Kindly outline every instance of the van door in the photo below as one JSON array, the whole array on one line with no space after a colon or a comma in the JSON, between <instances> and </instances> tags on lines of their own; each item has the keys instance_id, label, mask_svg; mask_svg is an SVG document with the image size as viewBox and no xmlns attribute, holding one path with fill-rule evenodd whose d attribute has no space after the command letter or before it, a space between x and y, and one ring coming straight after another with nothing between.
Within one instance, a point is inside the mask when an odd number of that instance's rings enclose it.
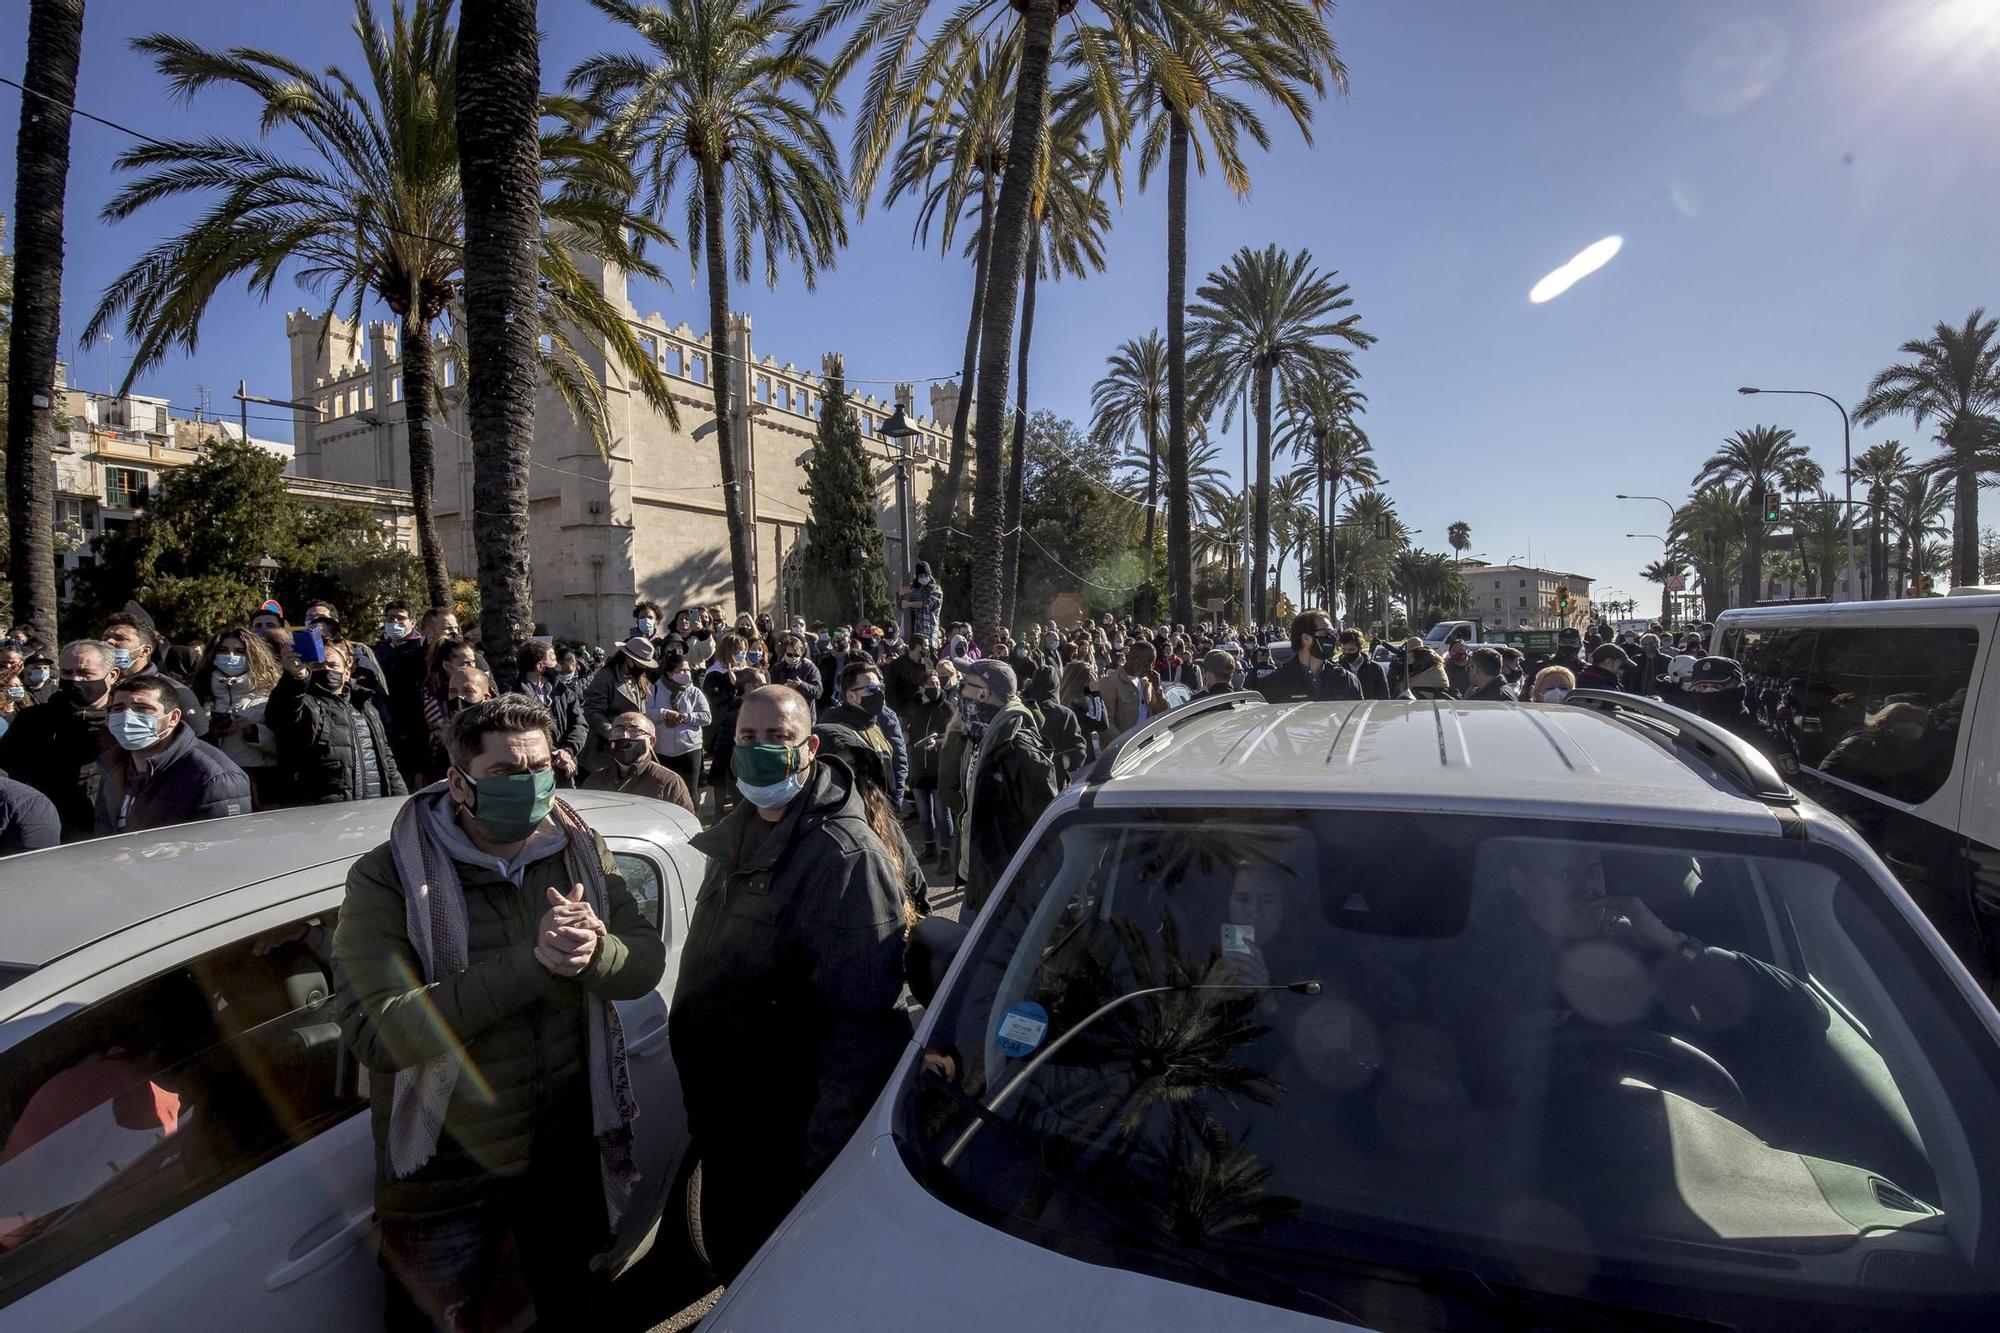
<instances>
[{"instance_id":1,"label":"van door","mask_svg":"<svg viewBox=\"0 0 2000 1333\"><path fill-rule=\"evenodd\" d=\"M2000 994L2000 698L2000 663L1995 660L2000 654L1986 652L1975 689L1970 694L1964 727L1969 737L1961 764L1962 790L1958 828L1963 837L1963 853L1967 861L1965 884L1967 913L1977 937L1979 964L1968 963L1991 997ZM1985 625L1989 646L1993 641L1994 622Z\"/></svg>"}]
</instances>

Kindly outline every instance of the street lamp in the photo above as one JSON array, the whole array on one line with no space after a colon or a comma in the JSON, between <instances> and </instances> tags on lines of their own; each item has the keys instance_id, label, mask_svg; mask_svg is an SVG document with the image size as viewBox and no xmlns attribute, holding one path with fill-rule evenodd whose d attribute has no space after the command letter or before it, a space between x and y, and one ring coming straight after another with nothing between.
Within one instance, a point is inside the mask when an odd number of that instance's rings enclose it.
<instances>
[{"instance_id":1,"label":"street lamp","mask_svg":"<svg viewBox=\"0 0 2000 1333\"><path fill-rule=\"evenodd\" d=\"M1657 534L1631 533L1625 533L1626 538L1650 538L1661 542L1664 550L1671 550L1671 545L1668 539Z\"/></svg>"},{"instance_id":2,"label":"street lamp","mask_svg":"<svg viewBox=\"0 0 2000 1333\"><path fill-rule=\"evenodd\" d=\"M1663 497L1652 495L1645 495L1617 493L1614 498L1621 500L1653 500L1663 504L1669 509L1670 521L1678 514L1677 508L1669 501Z\"/></svg>"},{"instance_id":3,"label":"street lamp","mask_svg":"<svg viewBox=\"0 0 2000 1333\"><path fill-rule=\"evenodd\" d=\"M919 429L908 421L904 404L898 401L891 415L881 425L880 434L898 441L900 456L897 464L899 517L902 554L902 583L906 585L914 578L911 513L913 502L912 439L920 434Z\"/></svg>"},{"instance_id":4,"label":"street lamp","mask_svg":"<svg viewBox=\"0 0 2000 1333\"><path fill-rule=\"evenodd\" d=\"M1845 493L1846 539L1845 579L1848 599L1857 599L1858 584L1854 556L1854 531L1851 453L1851 419L1847 410L1841 402L1830 395L1816 390L1772 389L1744 386L1736 390L1740 395L1776 394L1818 397L1835 406L1843 419L1843 476Z\"/></svg>"},{"instance_id":5,"label":"street lamp","mask_svg":"<svg viewBox=\"0 0 2000 1333\"><path fill-rule=\"evenodd\" d=\"M255 564L263 595L268 600L270 596L274 578L280 566L267 552Z\"/></svg>"},{"instance_id":6,"label":"street lamp","mask_svg":"<svg viewBox=\"0 0 2000 1333\"><path fill-rule=\"evenodd\" d=\"M865 582L864 563L867 553L865 548L857 544L850 548L849 556L854 567L857 586L857 620L865 621L867 617L865 605Z\"/></svg>"}]
</instances>

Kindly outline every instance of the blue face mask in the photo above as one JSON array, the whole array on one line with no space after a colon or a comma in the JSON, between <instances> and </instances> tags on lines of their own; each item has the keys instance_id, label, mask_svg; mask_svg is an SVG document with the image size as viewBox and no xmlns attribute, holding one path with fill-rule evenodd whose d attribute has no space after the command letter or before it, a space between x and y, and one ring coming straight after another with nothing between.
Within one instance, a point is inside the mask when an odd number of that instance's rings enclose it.
<instances>
[{"instance_id":1,"label":"blue face mask","mask_svg":"<svg viewBox=\"0 0 2000 1333\"><path fill-rule=\"evenodd\" d=\"M10 684L7 688L7 695L10 699L17 700L24 698L26 695L26 691L25 687L19 684Z\"/></svg>"},{"instance_id":2,"label":"blue face mask","mask_svg":"<svg viewBox=\"0 0 2000 1333\"><path fill-rule=\"evenodd\" d=\"M124 647L113 647L113 666L122 672L132 665L132 651Z\"/></svg>"},{"instance_id":3,"label":"blue face mask","mask_svg":"<svg viewBox=\"0 0 2000 1333\"><path fill-rule=\"evenodd\" d=\"M656 622L652 617L641 617L636 620L636 625L642 637L650 637L654 630Z\"/></svg>"},{"instance_id":4,"label":"blue face mask","mask_svg":"<svg viewBox=\"0 0 2000 1333\"><path fill-rule=\"evenodd\" d=\"M107 727L118 744L129 752L146 749L159 742L160 736L160 717L154 714L140 713L125 709L111 712L107 717Z\"/></svg>"},{"instance_id":5,"label":"blue face mask","mask_svg":"<svg viewBox=\"0 0 2000 1333\"><path fill-rule=\"evenodd\" d=\"M214 658L214 668L223 675L231 678L243 676L247 671L247 656L242 654L219 653Z\"/></svg>"}]
</instances>

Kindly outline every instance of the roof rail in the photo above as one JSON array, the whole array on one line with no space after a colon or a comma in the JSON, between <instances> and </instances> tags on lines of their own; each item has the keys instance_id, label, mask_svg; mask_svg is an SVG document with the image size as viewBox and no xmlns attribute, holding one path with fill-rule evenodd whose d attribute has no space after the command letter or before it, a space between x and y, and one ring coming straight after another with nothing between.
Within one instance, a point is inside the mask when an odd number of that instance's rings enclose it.
<instances>
[{"instance_id":1,"label":"roof rail","mask_svg":"<svg viewBox=\"0 0 2000 1333\"><path fill-rule=\"evenodd\" d=\"M1094 786L1109 779L1123 755L1131 748L1167 734L1197 717L1251 703L1262 704L1268 702L1260 692L1240 690L1216 696L1197 697L1182 705L1161 712L1116 739L1094 762L1085 778L1086 786Z\"/></svg>"},{"instance_id":2,"label":"roof rail","mask_svg":"<svg viewBox=\"0 0 2000 1333\"><path fill-rule=\"evenodd\" d=\"M1568 692L1562 703L1589 706L1610 713L1625 713L1674 729L1676 745L1694 751L1748 795L1769 805L1797 805L1799 798L1768 758L1749 742L1710 720L1650 697L1611 690L1581 689Z\"/></svg>"}]
</instances>

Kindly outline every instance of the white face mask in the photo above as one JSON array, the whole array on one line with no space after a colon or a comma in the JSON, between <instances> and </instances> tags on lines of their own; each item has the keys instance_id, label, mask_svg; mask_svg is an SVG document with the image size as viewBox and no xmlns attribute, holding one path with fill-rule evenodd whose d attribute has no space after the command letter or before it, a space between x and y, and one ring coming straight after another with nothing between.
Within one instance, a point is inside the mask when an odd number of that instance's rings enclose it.
<instances>
[{"instance_id":1,"label":"white face mask","mask_svg":"<svg viewBox=\"0 0 2000 1333\"><path fill-rule=\"evenodd\" d=\"M1568 691L1558 685L1547 690L1543 697L1543 701L1549 703L1561 703L1566 697Z\"/></svg>"}]
</instances>

